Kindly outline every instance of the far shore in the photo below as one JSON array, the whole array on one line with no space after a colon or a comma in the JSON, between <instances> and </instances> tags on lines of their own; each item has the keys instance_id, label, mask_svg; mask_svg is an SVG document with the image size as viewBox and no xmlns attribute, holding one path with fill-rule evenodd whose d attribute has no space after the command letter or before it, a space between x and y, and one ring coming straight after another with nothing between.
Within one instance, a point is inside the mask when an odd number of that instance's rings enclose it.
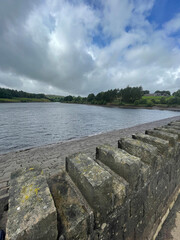
<instances>
[{"instance_id":1,"label":"far shore","mask_svg":"<svg viewBox=\"0 0 180 240\"><path fill-rule=\"evenodd\" d=\"M141 106L136 106L128 105L124 106L110 105L109 106L107 105L104 106L111 107L115 107L129 109L146 109L159 110L163 110L176 111L180 111L180 107L171 107L173 106L169 107L165 107L155 106L151 107Z\"/></svg>"},{"instance_id":2,"label":"far shore","mask_svg":"<svg viewBox=\"0 0 180 240\"><path fill-rule=\"evenodd\" d=\"M161 110L176 111L180 112L180 106L167 106L154 106L150 107L144 106L126 105L121 105L109 104L105 105L95 104L81 103L65 102L63 103L70 104L80 104L93 106L97 106L113 108L133 109L142 109L157 110ZM32 99L29 101L24 101L12 99L12 102L11 99L3 99L3 101L0 101L0 103L48 103L52 102L44 99ZM55 102L58 103L62 103L60 102Z\"/></svg>"},{"instance_id":3,"label":"far shore","mask_svg":"<svg viewBox=\"0 0 180 240\"><path fill-rule=\"evenodd\" d=\"M116 108L131 109L142 109L157 110L162 110L177 111L179 112L180 110L180 106L176 107L170 106L169 107L157 106L150 107L142 106L126 105L118 105L110 104L104 105L96 104L80 103L67 102L63 102L63 103L68 104L78 104L92 106L98 106L103 107Z\"/></svg>"}]
</instances>

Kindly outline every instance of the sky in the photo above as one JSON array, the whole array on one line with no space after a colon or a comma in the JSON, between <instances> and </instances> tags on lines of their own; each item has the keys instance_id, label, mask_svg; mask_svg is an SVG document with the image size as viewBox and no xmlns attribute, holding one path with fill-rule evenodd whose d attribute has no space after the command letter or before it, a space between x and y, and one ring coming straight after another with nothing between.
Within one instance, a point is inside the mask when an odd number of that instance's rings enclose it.
<instances>
[{"instance_id":1,"label":"sky","mask_svg":"<svg viewBox=\"0 0 180 240\"><path fill-rule=\"evenodd\" d=\"M90 93L96 93L110 89L140 86L153 92L157 90L170 90L171 93L180 89L180 0L1 0L0 9L0 87L15 89L30 92L63 95L76 95L86 96Z\"/></svg>"}]
</instances>

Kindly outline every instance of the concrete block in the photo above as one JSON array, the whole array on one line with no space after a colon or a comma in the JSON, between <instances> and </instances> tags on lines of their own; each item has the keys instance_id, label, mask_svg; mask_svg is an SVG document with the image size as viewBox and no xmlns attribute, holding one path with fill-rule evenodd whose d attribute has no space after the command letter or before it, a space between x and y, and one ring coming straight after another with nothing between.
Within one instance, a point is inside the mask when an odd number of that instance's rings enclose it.
<instances>
[{"instance_id":1,"label":"concrete block","mask_svg":"<svg viewBox=\"0 0 180 240\"><path fill-rule=\"evenodd\" d=\"M57 230L57 215L53 200L48 186L44 175L42 170L37 167L33 167L31 168L27 168L15 171L11 175L9 194L9 204L8 219L6 229L6 239L9 240L33 240L42 240L47 239L56 240L58 235Z\"/></svg>"},{"instance_id":2,"label":"concrete block","mask_svg":"<svg viewBox=\"0 0 180 240\"><path fill-rule=\"evenodd\" d=\"M169 145L169 141L168 141L155 137L145 134L141 134L141 133L139 134L134 134L133 137L135 139L142 141L142 142L150 144L158 148L158 149L162 154L166 154L166 153L168 150Z\"/></svg>"},{"instance_id":3,"label":"concrete block","mask_svg":"<svg viewBox=\"0 0 180 240\"><path fill-rule=\"evenodd\" d=\"M63 172L50 178L48 182L55 204L57 210L58 218L58 225L59 235L61 239L72 240L70 239L77 240L92 239L92 234L94 227L94 222L92 210L87 206L80 196L79 191L75 187L66 173Z\"/></svg>"},{"instance_id":4,"label":"concrete block","mask_svg":"<svg viewBox=\"0 0 180 240\"><path fill-rule=\"evenodd\" d=\"M177 134L167 133L163 131L157 130L148 130L147 129L146 134L156 137L166 140L168 140L170 144L170 145L174 146L177 142L178 140L178 136Z\"/></svg>"},{"instance_id":5,"label":"concrete block","mask_svg":"<svg viewBox=\"0 0 180 240\"><path fill-rule=\"evenodd\" d=\"M127 182L129 182L131 186L135 187L137 185L140 173L140 169L142 165L142 163L139 158L132 155L121 149L116 149L111 146L107 145L105 145L96 148L96 158L102 162L120 176L124 178Z\"/></svg>"},{"instance_id":6,"label":"concrete block","mask_svg":"<svg viewBox=\"0 0 180 240\"><path fill-rule=\"evenodd\" d=\"M92 208L97 212L101 213L102 216L106 215L106 213L110 211L112 207L112 177L109 172L108 172L99 165L89 157L85 154L80 153L67 157L66 160L66 170L72 179L86 199Z\"/></svg>"},{"instance_id":7,"label":"concrete block","mask_svg":"<svg viewBox=\"0 0 180 240\"><path fill-rule=\"evenodd\" d=\"M153 167L155 166L158 152L157 148L151 145L138 140L133 139L129 138L123 138L118 141L118 147L137 157L138 157L144 162L152 166Z\"/></svg>"}]
</instances>

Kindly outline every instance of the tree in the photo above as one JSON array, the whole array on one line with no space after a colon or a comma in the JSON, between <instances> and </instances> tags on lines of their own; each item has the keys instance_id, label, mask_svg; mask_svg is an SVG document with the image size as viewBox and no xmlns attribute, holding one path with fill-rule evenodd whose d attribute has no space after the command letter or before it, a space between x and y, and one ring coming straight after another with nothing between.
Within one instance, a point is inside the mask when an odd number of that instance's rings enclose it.
<instances>
[{"instance_id":1,"label":"tree","mask_svg":"<svg viewBox=\"0 0 180 240\"><path fill-rule=\"evenodd\" d=\"M88 95L87 100L88 102L92 103L94 101L95 97L96 96L92 93Z\"/></svg>"},{"instance_id":2,"label":"tree","mask_svg":"<svg viewBox=\"0 0 180 240\"><path fill-rule=\"evenodd\" d=\"M174 95L172 96L179 97L180 97L180 89L178 90L172 94Z\"/></svg>"},{"instance_id":3,"label":"tree","mask_svg":"<svg viewBox=\"0 0 180 240\"><path fill-rule=\"evenodd\" d=\"M70 95L65 97L64 96L64 101L71 102L73 99L74 98Z\"/></svg>"},{"instance_id":4,"label":"tree","mask_svg":"<svg viewBox=\"0 0 180 240\"><path fill-rule=\"evenodd\" d=\"M97 102L97 104L105 104L104 97L104 92L101 92L97 94L95 98Z\"/></svg>"},{"instance_id":5,"label":"tree","mask_svg":"<svg viewBox=\"0 0 180 240\"><path fill-rule=\"evenodd\" d=\"M121 89L121 93L122 101L128 103L133 103L137 100L141 99L142 95L143 95L143 91L141 86L139 87L132 87L132 88L128 86L124 89Z\"/></svg>"},{"instance_id":6,"label":"tree","mask_svg":"<svg viewBox=\"0 0 180 240\"><path fill-rule=\"evenodd\" d=\"M48 98L43 94L39 94L29 93L21 91L19 91L11 89L0 88L0 98L11 98L15 97L16 98L39 98L37 99L44 98Z\"/></svg>"},{"instance_id":7,"label":"tree","mask_svg":"<svg viewBox=\"0 0 180 240\"><path fill-rule=\"evenodd\" d=\"M151 93L149 91L149 90L143 90L143 95Z\"/></svg>"},{"instance_id":8,"label":"tree","mask_svg":"<svg viewBox=\"0 0 180 240\"><path fill-rule=\"evenodd\" d=\"M170 91L164 91L166 90L161 91L157 90L156 92L155 90L155 93L161 96L170 96L171 95Z\"/></svg>"}]
</instances>

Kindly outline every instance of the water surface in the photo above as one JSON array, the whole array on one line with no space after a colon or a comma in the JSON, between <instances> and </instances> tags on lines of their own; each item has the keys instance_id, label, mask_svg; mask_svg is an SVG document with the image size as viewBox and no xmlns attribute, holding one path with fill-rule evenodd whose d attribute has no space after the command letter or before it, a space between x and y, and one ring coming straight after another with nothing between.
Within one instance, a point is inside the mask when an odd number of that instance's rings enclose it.
<instances>
[{"instance_id":1,"label":"water surface","mask_svg":"<svg viewBox=\"0 0 180 240\"><path fill-rule=\"evenodd\" d=\"M74 104L56 103L12 103L6 104L0 103L0 153L5 153L11 151L54 143L61 141L68 140L110 131L134 126L140 124L180 115L180 113L171 111L161 110L131 109L112 108L96 106Z\"/></svg>"}]
</instances>

